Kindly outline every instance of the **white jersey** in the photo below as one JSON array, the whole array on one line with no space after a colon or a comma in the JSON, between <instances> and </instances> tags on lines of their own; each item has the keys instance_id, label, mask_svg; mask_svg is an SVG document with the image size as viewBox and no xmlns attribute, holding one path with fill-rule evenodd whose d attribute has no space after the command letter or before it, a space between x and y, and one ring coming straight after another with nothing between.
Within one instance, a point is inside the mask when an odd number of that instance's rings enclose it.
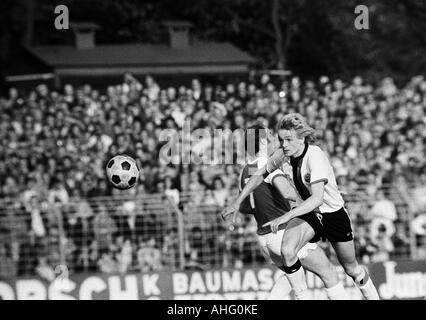
<instances>
[{"instance_id":1,"label":"white jersey","mask_svg":"<svg viewBox=\"0 0 426 320\"><path fill-rule=\"evenodd\" d=\"M295 158L291 158L290 164L282 159L284 159L281 152L281 162L276 161L277 157L274 157L275 160L268 164L268 169L273 168L279 163L281 169L288 178L289 176L300 195L305 201L312 193L311 185L318 182L324 181L325 185L324 190L324 195L323 204L318 208L321 213L333 212L337 211L344 206L344 201L338 189L333 169L327 156L318 146L305 144L305 149L301 156Z\"/></svg>"}]
</instances>

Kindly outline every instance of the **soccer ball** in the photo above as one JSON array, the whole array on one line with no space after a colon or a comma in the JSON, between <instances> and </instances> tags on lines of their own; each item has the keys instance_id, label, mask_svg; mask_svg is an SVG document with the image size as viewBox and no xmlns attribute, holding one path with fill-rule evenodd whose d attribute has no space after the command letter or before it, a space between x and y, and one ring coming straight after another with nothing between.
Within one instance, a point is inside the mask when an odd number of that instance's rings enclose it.
<instances>
[{"instance_id":1,"label":"soccer ball","mask_svg":"<svg viewBox=\"0 0 426 320\"><path fill-rule=\"evenodd\" d=\"M132 188L136 183L138 179L139 175L139 170L137 166L136 162L132 157L125 155L118 155L109 160L106 169L106 173L108 178L110 182L114 187L122 190Z\"/></svg>"}]
</instances>

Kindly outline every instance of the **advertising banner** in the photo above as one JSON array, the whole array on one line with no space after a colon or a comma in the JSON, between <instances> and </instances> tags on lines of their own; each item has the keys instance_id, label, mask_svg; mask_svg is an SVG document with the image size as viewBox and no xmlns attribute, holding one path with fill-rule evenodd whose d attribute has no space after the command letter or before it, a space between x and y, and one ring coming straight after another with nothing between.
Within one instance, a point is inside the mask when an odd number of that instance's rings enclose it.
<instances>
[{"instance_id":1,"label":"advertising banner","mask_svg":"<svg viewBox=\"0 0 426 320\"><path fill-rule=\"evenodd\" d=\"M4 300L15 299L34 300L59 299L64 300L117 300L124 299L129 300L162 299L185 300L197 299L220 300L247 300L266 299L275 282L283 273L274 267L269 266L251 268L198 271L135 273L120 275L94 274L86 274L72 275L68 278L60 277L51 282L35 277L0 280L0 299ZM391 261L369 265L370 273L382 299L426 299L426 260L419 261ZM328 299L322 283L318 277L311 273L307 272L307 281L312 300ZM347 276L339 265L338 272L348 292L352 299L362 299L359 291L354 285L352 279Z\"/></svg>"}]
</instances>

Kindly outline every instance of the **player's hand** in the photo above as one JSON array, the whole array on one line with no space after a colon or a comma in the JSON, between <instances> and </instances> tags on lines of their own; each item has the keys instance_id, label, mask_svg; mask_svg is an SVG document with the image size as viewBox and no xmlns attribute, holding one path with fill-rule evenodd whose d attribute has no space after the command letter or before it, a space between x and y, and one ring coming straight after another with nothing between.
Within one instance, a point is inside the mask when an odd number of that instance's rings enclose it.
<instances>
[{"instance_id":1,"label":"player's hand","mask_svg":"<svg viewBox=\"0 0 426 320\"><path fill-rule=\"evenodd\" d=\"M288 220L285 216L285 215L271 221L264 224L263 226L267 226L270 225L271 229L271 230L273 233L277 233L279 226L288 222Z\"/></svg>"},{"instance_id":2,"label":"player's hand","mask_svg":"<svg viewBox=\"0 0 426 320\"><path fill-rule=\"evenodd\" d=\"M232 220L232 224L234 224L235 226L237 216L239 212L239 205L236 203L233 204L228 206L222 210L221 215L222 219L225 220L228 216L232 214L233 215Z\"/></svg>"}]
</instances>

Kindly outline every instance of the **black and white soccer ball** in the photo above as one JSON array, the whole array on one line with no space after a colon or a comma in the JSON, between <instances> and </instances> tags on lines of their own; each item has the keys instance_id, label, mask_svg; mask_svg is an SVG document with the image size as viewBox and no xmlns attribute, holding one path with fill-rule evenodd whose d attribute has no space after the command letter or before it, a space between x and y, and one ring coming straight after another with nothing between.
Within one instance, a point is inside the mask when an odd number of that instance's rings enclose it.
<instances>
[{"instance_id":1,"label":"black and white soccer ball","mask_svg":"<svg viewBox=\"0 0 426 320\"><path fill-rule=\"evenodd\" d=\"M117 155L109 160L107 164L106 171L107 176L110 182L114 187L122 190L131 188L136 185L139 178L139 169L137 166L136 162L132 157L125 155Z\"/></svg>"}]
</instances>

